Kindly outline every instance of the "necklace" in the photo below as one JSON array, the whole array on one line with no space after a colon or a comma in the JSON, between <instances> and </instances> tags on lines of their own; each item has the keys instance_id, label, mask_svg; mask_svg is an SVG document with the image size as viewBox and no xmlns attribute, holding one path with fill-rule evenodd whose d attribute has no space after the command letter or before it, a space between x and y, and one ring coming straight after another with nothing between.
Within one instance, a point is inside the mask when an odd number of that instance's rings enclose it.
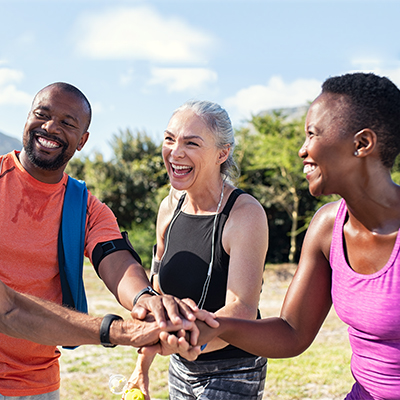
<instances>
[{"instance_id":1,"label":"necklace","mask_svg":"<svg viewBox=\"0 0 400 400\"><path fill-rule=\"evenodd\" d=\"M225 178L222 184L222 188L219 201L217 207L213 223L212 237L211 248L211 259L209 265L206 279L202 290L202 294L199 301L198 306L201 310L203 308L206 298L211 278L213 262L214 262L214 255L216 223L217 221L219 211L223 200L224 194ZM168 247L169 241L170 231L173 224L181 212L183 207L181 207L174 217L169 225L165 241L165 249L160 261L163 259Z\"/></svg>"}]
</instances>

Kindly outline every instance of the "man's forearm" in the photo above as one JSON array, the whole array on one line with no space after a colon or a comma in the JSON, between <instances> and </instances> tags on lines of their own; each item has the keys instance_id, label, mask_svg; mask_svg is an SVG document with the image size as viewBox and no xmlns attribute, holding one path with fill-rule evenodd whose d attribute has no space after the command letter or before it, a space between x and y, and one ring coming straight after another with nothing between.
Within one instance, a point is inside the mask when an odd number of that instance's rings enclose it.
<instances>
[{"instance_id":1,"label":"man's forearm","mask_svg":"<svg viewBox=\"0 0 400 400\"><path fill-rule=\"evenodd\" d=\"M13 337L26 339L40 344L73 346L85 344L100 344L99 330L102 319L93 317L68 309L57 304L27 295L21 294L14 291L2 284L1 293L0 322L0 331L5 334Z\"/></svg>"},{"instance_id":2,"label":"man's forearm","mask_svg":"<svg viewBox=\"0 0 400 400\"><path fill-rule=\"evenodd\" d=\"M0 332L13 337L29 340L43 345L54 345L75 346L89 344L100 344L100 328L103 318L93 317L45 300L16 292L5 285L0 280ZM133 319L113 321L110 326L109 337L111 344L139 347L153 344L158 341L160 329L153 316L149 314L144 320ZM171 325L168 330L175 329Z\"/></svg>"},{"instance_id":3,"label":"man's forearm","mask_svg":"<svg viewBox=\"0 0 400 400\"><path fill-rule=\"evenodd\" d=\"M99 273L102 279L110 291L111 291L122 306L131 311L133 307L133 301L137 293L146 287L150 284L146 274L143 268L132 256L129 252L124 250L125 251L118 251L109 255L102 260L99 266Z\"/></svg>"}]
</instances>

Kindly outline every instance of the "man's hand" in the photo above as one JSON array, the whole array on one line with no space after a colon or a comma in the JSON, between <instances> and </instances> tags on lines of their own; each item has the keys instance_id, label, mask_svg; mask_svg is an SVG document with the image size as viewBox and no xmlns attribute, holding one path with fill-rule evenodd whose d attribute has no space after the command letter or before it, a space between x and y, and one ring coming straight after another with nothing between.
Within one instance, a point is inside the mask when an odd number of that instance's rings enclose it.
<instances>
[{"instance_id":1,"label":"man's hand","mask_svg":"<svg viewBox=\"0 0 400 400\"><path fill-rule=\"evenodd\" d=\"M136 318L124 320L126 321L118 320L113 322L110 328L110 341L114 344L135 346L134 347L150 346L158 342L160 333L163 329L167 332L175 332L181 329L189 331L193 329L194 323L183 319L180 324L174 324L168 320L165 324L165 328L161 329L153 314L147 314L144 319L138 319Z\"/></svg>"},{"instance_id":2,"label":"man's hand","mask_svg":"<svg viewBox=\"0 0 400 400\"><path fill-rule=\"evenodd\" d=\"M165 329L167 325L167 321L171 321L171 323L178 326L182 324L184 320L188 321L192 323L197 320L191 307L181 300L170 295L152 296L143 295L139 299L137 303L132 310L131 314L133 318L144 319L149 312L153 314L161 329Z\"/></svg>"},{"instance_id":3,"label":"man's hand","mask_svg":"<svg viewBox=\"0 0 400 400\"><path fill-rule=\"evenodd\" d=\"M159 325L160 329L171 331L170 329L166 329L168 322L176 326L176 331L182 328L190 333L190 345L196 345L199 335L199 331L194 321L198 320L203 321L209 326L216 329L219 325L215 318L215 315L204 310L199 309L195 302L190 299L185 299L181 300L175 297L167 295L161 296L142 296L131 312L132 318L143 319L150 312L154 315Z\"/></svg>"},{"instance_id":4,"label":"man's hand","mask_svg":"<svg viewBox=\"0 0 400 400\"><path fill-rule=\"evenodd\" d=\"M184 301L192 310L196 318L196 321L190 329L181 329L173 332L165 330L160 331L159 342L151 346L146 346L140 349L139 353L148 356L153 356L157 353L164 355L168 355L177 353L189 361L195 360L201 352L200 344L206 343L217 335L216 331L219 326L219 323L214 315L204 310L200 310L193 301L189 299L185 299ZM198 342L200 333L201 335L199 344Z\"/></svg>"}]
</instances>

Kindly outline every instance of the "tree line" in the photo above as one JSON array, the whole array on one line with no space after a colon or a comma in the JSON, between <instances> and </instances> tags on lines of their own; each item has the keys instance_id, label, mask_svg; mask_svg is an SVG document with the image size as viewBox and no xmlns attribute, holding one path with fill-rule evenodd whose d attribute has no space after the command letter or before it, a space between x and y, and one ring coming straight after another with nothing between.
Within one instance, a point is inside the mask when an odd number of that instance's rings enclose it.
<instances>
[{"instance_id":1,"label":"tree line","mask_svg":"<svg viewBox=\"0 0 400 400\"><path fill-rule=\"evenodd\" d=\"M297 262L302 241L309 222L317 209L329 201L337 200L338 196L324 196L316 199L310 195L301 160L298 156L298 152L305 138L304 129L305 116L293 119L282 110L253 116L247 124L235 130L236 141L235 158L241 173L235 184L259 200L264 208L268 217L270 235L269 246L266 263ZM112 136L111 144L113 154L110 160L106 161L101 153L96 153L90 157L73 158L69 164L67 171L71 176L85 181L89 190L112 209L122 230L128 231L130 240L141 257L145 267L150 268L152 247L156 240L155 230L156 218L159 204L169 191L169 182L161 154L161 144L157 144L145 131L134 131L127 129ZM400 163L397 159L391 174L395 182L400 182Z\"/></svg>"}]
</instances>

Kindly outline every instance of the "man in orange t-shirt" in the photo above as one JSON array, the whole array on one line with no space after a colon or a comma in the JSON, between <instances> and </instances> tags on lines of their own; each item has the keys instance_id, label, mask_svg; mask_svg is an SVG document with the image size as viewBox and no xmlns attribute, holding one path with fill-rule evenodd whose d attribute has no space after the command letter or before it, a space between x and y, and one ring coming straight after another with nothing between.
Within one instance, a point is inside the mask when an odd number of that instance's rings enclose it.
<instances>
[{"instance_id":1,"label":"man in orange t-shirt","mask_svg":"<svg viewBox=\"0 0 400 400\"><path fill-rule=\"evenodd\" d=\"M64 170L76 150L81 151L89 136L88 129L91 117L91 107L83 93L73 86L65 83L54 83L41 90L34 98L23 132L23 148L21 152L15 151L0 157L0 280L14 290L61 304L62 298L57 253L57 240L61 220L64 195L68 177ZM55 346L46 346L21 339L16 339L0 334L0 393L4 396L32 396L36 399L59 399L59 386L60 382L58 359L60 354ZM145 271L128 250L119 250L106 255L96 266L98 274L123 307L132 310L135 297L143 316L151 311L162 329L166 324L165 309L172 323L180 324L183 319L194 321L195 306L190 307L169 296L155 296L148 288L149 282ZM92 252L99 243L122 239L113 211L88 192L84 253L93 263Z\"/></svg>"}]
</instances>

